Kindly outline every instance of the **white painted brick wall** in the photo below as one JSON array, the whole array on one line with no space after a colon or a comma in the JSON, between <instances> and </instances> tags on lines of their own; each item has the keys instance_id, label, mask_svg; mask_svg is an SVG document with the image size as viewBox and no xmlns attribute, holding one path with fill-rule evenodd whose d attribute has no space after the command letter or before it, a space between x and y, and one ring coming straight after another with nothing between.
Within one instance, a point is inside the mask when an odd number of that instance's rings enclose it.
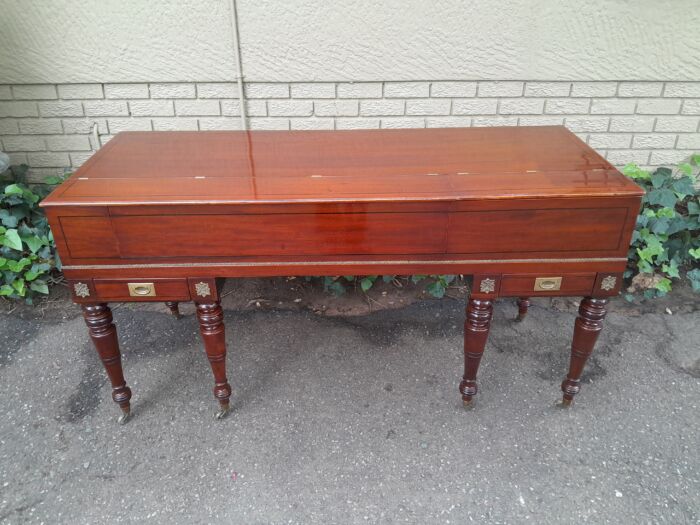
<instances>
[{"instance_id":1,"label":"white painted brick wall","mask_svg":"<svg viewBox=\"0 0 700 525\"><path fill-rule=\"evenodd\" d=\"M648 167L675 163L700 150L700 82L659 82L465 81L442 80L429 82L248 83L245 87L248 122L251 129L355 129L519 125L565 125L617 166L632 162ZM236 130L241 128L238 85L230 82L172 83L25 85L0 85L0 148L10 154L12 162L30 162L35 179L80 166L98 146L91 135L96 124L102 146L118 132L137 130Z\"/></svg>"}]
</instances>

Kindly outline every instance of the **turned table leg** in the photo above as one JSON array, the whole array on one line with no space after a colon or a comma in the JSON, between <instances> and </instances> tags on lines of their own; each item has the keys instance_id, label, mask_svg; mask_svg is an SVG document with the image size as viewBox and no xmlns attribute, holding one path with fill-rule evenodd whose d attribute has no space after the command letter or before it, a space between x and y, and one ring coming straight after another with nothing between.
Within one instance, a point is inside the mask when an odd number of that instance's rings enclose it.
<instances>
[{"instance_id":1,"label":"turned table leg","mask_svg":"<svg viewBox=\"0 0 700 525\"><path fill-rule=\"evenodd\" d=\"M459 387L465 407L471 406L473 396L478 392L476 378L481 358L487 341L493 309L492 300L470 298L468 303L464 328L464 352L465 364L464 375Z\"/></svg>"},{"instance_id":2,"label":"turned table leg","mask_svg":"<svg viewBox=\"0 0 700 525\"><path fill-rule=\"evenodd\" d=\"M179 302L173 301L169 301L165 302L165 304L169 309L172 315L179 319L181 316L179 309Z\"/></svg>"},{"instance_id":3,"label":"turned table leg","mask_svg":"<svg viewBox=\"0 0 700 525\"><path fill-rule=\"evenodd\" d=\"M529 297L521 297L517 299L518 313L516 320L517 322L523 321L527 314L528 309L531 304Z\"/></svg>"},{"instance_id":4,"label":"turned table leg","mask_svg":"<svg viewBox=\"0 0 700 525\"><path fill-rule=\"evenodd\" d=\"M220 404L220 409L216 415L217 419L223 418L229 410L229 399L232 391L226 376L226 364L225 327L223 321L223 311L218 301L210 303L197 303L196 308L202 337L204 342L206 353L212 369L215 381L214 395Z\"/></svg>"},{"instance_id":5,"label":"turned table leg","mask_svg":"<svg viewBox=\"0 0 700 525\"><path fill-rule=\"evenodd\" d=\"M574 397L580 390L580 379L586 362L592 352L603 325L603 320L606 314L607 299L586 297L580 303L578 316L575 323L568 376L562 383L563 399L562 404L567 407L572 404Z\"/></svg>"},{"instance_id":6,"label":"turned table leg","mask_svg":"<svg viewBox=\"0 0 700 525\"><path fill-rule=\"evenodd\" d=\"M119 419L119 423L125 423L130 415L130 405L131 391L124 380L116 328L114 324L111 311L107 304L82 305L84 318L91 338L103 364L112 385L112 397L114 402L118 403L123 413Z\"/></svg>"}]
</instances>

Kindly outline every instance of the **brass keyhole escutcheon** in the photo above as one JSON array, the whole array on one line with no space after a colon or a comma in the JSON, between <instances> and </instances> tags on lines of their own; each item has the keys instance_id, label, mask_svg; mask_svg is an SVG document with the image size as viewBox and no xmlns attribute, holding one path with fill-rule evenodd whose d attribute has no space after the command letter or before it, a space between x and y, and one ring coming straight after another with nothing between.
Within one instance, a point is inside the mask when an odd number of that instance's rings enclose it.
<instances>
[{"instance_id":1,"label":"brass keyhole escutcheon","mask_svg":"<svg viewBox=\"0 0 700 525\"><path fill-rule=\"evenodd\" d=\"M130 296L139 296L143 297L150 296L156 296L155 288L153 283L128 283L128 285Z\"/></svg>"}]
</instances>

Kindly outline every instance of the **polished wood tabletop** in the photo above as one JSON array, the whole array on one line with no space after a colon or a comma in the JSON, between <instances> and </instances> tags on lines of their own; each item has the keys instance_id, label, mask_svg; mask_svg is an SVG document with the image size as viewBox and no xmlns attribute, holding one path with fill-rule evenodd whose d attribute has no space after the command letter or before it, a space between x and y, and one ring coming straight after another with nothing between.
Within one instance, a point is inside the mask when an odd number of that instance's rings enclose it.
<instances>
[{"instance_id":1,"label":"polished wood tabletop","mask_svg":"<svg viewBox=\"0 0 700 525\"><path fill-rule=\"evenodd\" d=\"M639 188L563 126L537 127L321 131L126 132L118 134L44 202L44 206L67 205L121 205L175 203L259 203L405 201L447 201L478 199L503 199L527 196L596 196L639 195Z\"/></svg>"}]
</instances>

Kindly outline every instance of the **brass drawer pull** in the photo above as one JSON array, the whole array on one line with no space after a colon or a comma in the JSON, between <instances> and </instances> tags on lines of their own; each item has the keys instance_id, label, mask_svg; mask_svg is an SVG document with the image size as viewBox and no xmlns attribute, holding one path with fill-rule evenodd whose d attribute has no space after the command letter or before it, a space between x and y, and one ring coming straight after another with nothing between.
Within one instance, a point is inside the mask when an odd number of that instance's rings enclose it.
<instances>
[{"instance_id":1,"label":"brass drawer pull","mask_svg":"<svg viewBox=\"0 0 700 525\"><path fill-rule=\"evenodd\" d=\"M535 279L534 290L537 291L553 291L560 290L561 286L562 277L541 277Z\"/></svg>"},{"instance_id":2,"label":"brass drawer pull","mask_svg":"<svg viewBox=\"0 0 700 525\"><path fill-rule=\"evenodd\" d=\"M156 294L155 290L154 283L128 283L128 287L130 296L139 296L143 297L150 296L155 296Z\"/></svg>"}]
</instances>

